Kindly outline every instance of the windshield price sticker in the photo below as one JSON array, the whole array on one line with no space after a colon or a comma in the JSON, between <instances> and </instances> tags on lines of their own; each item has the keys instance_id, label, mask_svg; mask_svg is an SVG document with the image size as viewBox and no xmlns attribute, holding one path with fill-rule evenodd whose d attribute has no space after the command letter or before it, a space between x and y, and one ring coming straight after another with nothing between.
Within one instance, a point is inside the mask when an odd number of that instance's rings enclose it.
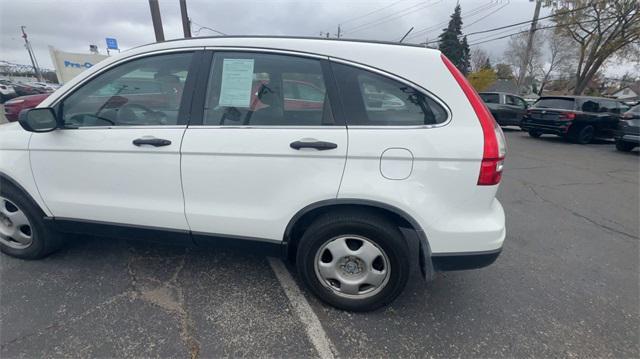
<instances>
[{"instance_id":1,"label":"windshield price sticker","mask_svg":"<svg viewBox=\"0 0 640 359\"><path fill-rule=\"evenodd\" d=\"M223 68L220 99L219 106L232 107L250 107L251 93L253 81L254 59L224 59L223 64Z\"/></svg>"}]
</instances>

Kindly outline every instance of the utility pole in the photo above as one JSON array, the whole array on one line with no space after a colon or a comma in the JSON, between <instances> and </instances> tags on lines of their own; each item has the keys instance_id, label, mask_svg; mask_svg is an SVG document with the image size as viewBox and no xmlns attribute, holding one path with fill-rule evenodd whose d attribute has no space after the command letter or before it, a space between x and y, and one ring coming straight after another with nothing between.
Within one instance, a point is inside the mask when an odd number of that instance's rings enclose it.
<instances>
[{"instance_id":1,"label":"utility pole","mask_svg":"<svg viewBox=\"0 0 640 359\"><path fill-rule=\"evenodd\" d=\"M338 39L341 38L341 25L338 25L337 36Z\"/></svg>"},{"instance_id":2,"label":"utility pole","mask_svg":"<svg viewBox=\"0 0 640 359\"><path fill-rule=\"evenodd\" d=\"M22 37L24 38L25 42L25 47L27 50L38 81L42 82L43 80L38 64L27 35L25 31L26 26L21 26Z\"/></svg>"},{"instance_id":3,"label":"utility pole","mask_svg":"<svg viewBox=\"0 0 640 359\"><path fill-rule=\"evenodd\" d=\"M531 60L531 56L535 32L537 29L537 24L539 16L542 0L536 0L536 5L528 37L526 50L525 55L523 59L516 84L520 92L522 92L522 88L525 76L527 72L528 66Z\"/></svg>"},{"instance_id":4,"label":"utility pole","mask_svg":"<svg viewBox=\"0 0 640 359\"><path fill-rule=\"evenodd\" d=\"M150 9L156 40L156 42L161 42L165 41L160 12L158 0L149 0Z\"/></svg>"},{"instance_id":5,"label":"utility pole","mask_svg":"<svg viewBox=\"0 0 640 359\"><path fill-rule=\"evenodd\" d=\"M192 37L191 32L191 23L188 17L187 10L186 0L180 0L180 6L184 36L186 38L190 38Z\"/></svg>"}]
</instances>

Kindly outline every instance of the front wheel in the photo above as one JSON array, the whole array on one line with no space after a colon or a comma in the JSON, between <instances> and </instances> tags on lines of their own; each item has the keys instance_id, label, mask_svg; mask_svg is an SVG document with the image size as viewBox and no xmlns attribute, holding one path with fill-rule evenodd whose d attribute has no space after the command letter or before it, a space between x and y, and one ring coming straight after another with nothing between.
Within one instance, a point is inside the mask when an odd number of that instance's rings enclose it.
<instances>
[{"instance_id":1,"label":"front wheel","mask_svg":"<svg viewBox=\"0 0 640 359\"><path fill-rule=\"evenodd\" d=\"M409 253L407 245L398 228L383 217L375 214L368 215L343 213L325 215L316 220L305 232L299 243L296 261L298 270L306 286L323 301L337 308L353 311L367 311L376 309L393 301L404 290L409 274Z\"/></svg>"},{"instance_id":2,"label":"front wheel","mask_svg":"<svg viewBox=\"0 0 640 359\"><path fill-rule=\"evenodd\" d=\"M581 144L588 144L592 142L595 134L595 127L591 125L587 125L577 129L573 132L571 137L576 143Z\"/></svg>"},{"instance_id":3,"label":"front wheel","mask_svg":"<svg viewBox=\"0 0 640 359\"><path fill-rule=\"evenodd\" d=\"M11 185L4 183L0 183L1 187L0 194L0 251L14 257L24 259L38 259L46 256L58 248L61 244L59 234L47 228L44 224L43 218L44 214L21 192Z\"/></svg>"}]
</instances>

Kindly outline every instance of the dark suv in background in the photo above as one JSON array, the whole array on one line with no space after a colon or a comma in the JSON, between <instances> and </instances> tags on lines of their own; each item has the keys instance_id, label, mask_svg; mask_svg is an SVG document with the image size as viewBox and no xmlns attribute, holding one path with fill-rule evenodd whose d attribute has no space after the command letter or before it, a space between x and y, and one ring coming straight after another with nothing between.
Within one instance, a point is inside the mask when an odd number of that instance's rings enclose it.
<instances>
[{"instance_id":1,"label":"dark suv in background","mask_svg":"<svg viewBox=\"0 0 640 359\"><path fill-rule=\"evenodd\" d=\"M483 92L479 94L485 104L489 109L496 121L501 126L508 126L510 125L519 126L528 106L524 99L514 94L498 92Z\"/></svg>"},{"instance_id":2,"label":"dark suv in background","mask_svg":"<svg viewBox=\"0 0 640 359\"><path fill-rule=\"evenodd\" d=\"M640 103L623 114L620 123L619 121L618 131L615 137L616 141L616 147L618 151L628 152L632 150L636 147L640 146Z\"/></svg>"},{"instance_id":3,"label":"dark suv in background","mask_svg":"<svg viewBox=\"0 0 640 359\"><path fill-rule=\"evenodd\" d=\"M618 101L604 98L580 96L546 96L538 99L527 112L520 125L523 130L528 131L530 136L539 137L543 134L554 134L581 144L588 144L595 138L614 138L622 113L628 110L628 106Z\"/></svg>"}]
</instances>

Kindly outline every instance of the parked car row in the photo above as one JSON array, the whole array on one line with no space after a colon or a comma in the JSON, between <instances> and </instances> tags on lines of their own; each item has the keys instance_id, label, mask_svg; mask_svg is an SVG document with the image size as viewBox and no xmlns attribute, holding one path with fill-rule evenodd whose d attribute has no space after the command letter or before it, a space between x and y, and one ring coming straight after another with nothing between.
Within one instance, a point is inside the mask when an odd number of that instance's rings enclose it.
<instances>
[{"instance_id":1,"label":"parked car row","mask_svg":"<svg viewBox=\"0 0 640 359\"><path fill-rule=\"evenodd\" d=\"M50 93L45 93L43 94L39 94L24 96L16 97L9 100L4 103L4 110L6 119L10 122L14 122L18 121L18 116L22 110L36 107L40 103L50 95Z\"/></svg>"},{"instance_id":2,"label":"parked car row","mask_svg":"<svg viewBox=\"0 0 640 359\"><path fill-rule=\"evenodd\" d=\"M616 148L621 151L631 151L640 144L640 105L631 108L623 102L606 98L582 96L543 96L531 105L527 104L523 98L513 94L494 92L484 92L479 94L500 126L518 126L531 136L536 138L546 134L553 134L580 144L590 144L595 138L616 139Z\"/></svg>"},{"instance_id":3,"label":"parked car row","mask_svg":"<svg viewBox=\"0 0 640 359\"><path fill-rule=\"evenodd\" d=\"M36 82L28 83L16 82L4 79L0 80L0 103L4 103L16 97L40 94L47 94L52 92L59 87L57 84L51 84L43 82Z\"/></svg>"}]
</instances>

